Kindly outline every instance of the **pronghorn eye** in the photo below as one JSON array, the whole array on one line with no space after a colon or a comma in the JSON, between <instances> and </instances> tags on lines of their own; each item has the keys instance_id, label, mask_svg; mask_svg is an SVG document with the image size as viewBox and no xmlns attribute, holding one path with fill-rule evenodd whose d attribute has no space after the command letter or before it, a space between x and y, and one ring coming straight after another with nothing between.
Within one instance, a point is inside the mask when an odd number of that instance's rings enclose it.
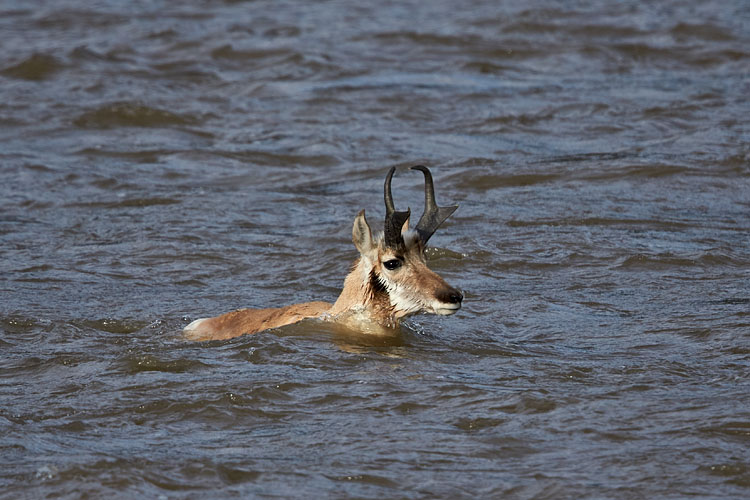
<instances>
[{"instance_id":1,"label":"pronghorn eye","mask_svg":"<svg viewBox=\"0 0 750 500\"><path fill-rule=\"evenodd\" d=\"M392 271L401 267L402 263L399 259L390 259L392 260L385 261L383 264L386 269Z\"/></svg>"}]
</instances>

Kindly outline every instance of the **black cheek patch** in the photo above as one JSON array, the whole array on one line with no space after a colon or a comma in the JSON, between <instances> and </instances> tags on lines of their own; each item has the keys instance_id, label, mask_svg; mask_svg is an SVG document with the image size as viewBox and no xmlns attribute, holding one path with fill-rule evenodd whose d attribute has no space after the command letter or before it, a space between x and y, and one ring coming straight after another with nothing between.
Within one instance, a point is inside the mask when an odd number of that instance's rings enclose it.
<instances>
[{"instance_id":1,"label":"black cheek patch","mask_svg":"<svg viewBox=\"0 0 750 500\"><path fill-rule=\"evenodd\" d=\"M374 270L370 272L370 286L375 294L382 294L387 295L387 289L380 280L378 276Z\"/></svg>"}]
</instances>

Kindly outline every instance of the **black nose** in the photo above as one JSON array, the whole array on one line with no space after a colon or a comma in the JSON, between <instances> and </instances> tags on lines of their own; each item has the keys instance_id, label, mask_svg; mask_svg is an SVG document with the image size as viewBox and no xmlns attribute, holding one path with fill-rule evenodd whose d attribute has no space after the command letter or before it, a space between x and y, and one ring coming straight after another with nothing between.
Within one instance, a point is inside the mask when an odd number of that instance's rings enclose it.
<instances>
[{"instance_id":1,"label":"black nose","mask_svg":"<svg viewBox=\"0 0 750 500\"><path fill-rule=\"evenodd\" d=\"M442 302L454 304L459 304L463 301L463 296L461 292L455 289L450 289L440 296L439 298Z\"/></svg>"}]
</instances>

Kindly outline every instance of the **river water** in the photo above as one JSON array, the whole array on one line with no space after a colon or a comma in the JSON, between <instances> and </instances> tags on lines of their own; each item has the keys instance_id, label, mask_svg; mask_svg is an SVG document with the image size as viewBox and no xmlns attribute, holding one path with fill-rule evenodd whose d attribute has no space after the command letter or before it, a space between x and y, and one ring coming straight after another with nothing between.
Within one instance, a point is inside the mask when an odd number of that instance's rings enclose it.
<instances>
[{"instance_id":1,"label":"river water","mask_svg":"<svg viewBox=\"0 0 750 500\"><path fill-rule=\"evenodd\" d=\"M79 1L34 2L0 0L0 498L28 498L747 498L750 494L750 14L746 1L490 2ZM190 320L243 307L277 306L308 300L334 301L356 252L350 240L353 217L364 207L374 227L383 219L382 183L388 167L421 163L433 168L440 203L461 205L430 241L429 265L466 294L463 310L450 318L414 317L396 339L369 338L345 333L313 321L227 341L190 343L179 334ZM397 207L422 213L422 175L403 169L393 179Z\"/></svg>"}]
</instances>

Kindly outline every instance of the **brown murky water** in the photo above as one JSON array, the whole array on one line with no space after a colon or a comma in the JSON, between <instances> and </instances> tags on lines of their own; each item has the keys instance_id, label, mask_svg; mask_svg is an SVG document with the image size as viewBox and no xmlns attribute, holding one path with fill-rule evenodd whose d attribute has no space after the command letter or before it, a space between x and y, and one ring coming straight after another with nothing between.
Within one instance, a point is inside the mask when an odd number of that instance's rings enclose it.
<instances>
[{"instance_id":1,"label":"brown murky water","mask_svg":"<svg viewBox=\"0 0 750 500\"><path fill-rule=\"evenodd\" d=\"M745 1L664 2L380 2L86 2L0 2L0 466L0 498L686 498L747 498L750 493L750 12ZM325 324L307 323L223 342L192 344L179 337L188 320L245 306L272 306L307 300L334 300L355 252L349 238L354 214L365 207L373 223L382 217L382 182L388 166L418 163L432 166L441 202L461 206L432 239L431 266L467 294L463 310L449 318L417 317L393 340L345 336ZM402 171L393 182L397 204L421 211L421 175Z\"/></svg>"}]
</instances>

